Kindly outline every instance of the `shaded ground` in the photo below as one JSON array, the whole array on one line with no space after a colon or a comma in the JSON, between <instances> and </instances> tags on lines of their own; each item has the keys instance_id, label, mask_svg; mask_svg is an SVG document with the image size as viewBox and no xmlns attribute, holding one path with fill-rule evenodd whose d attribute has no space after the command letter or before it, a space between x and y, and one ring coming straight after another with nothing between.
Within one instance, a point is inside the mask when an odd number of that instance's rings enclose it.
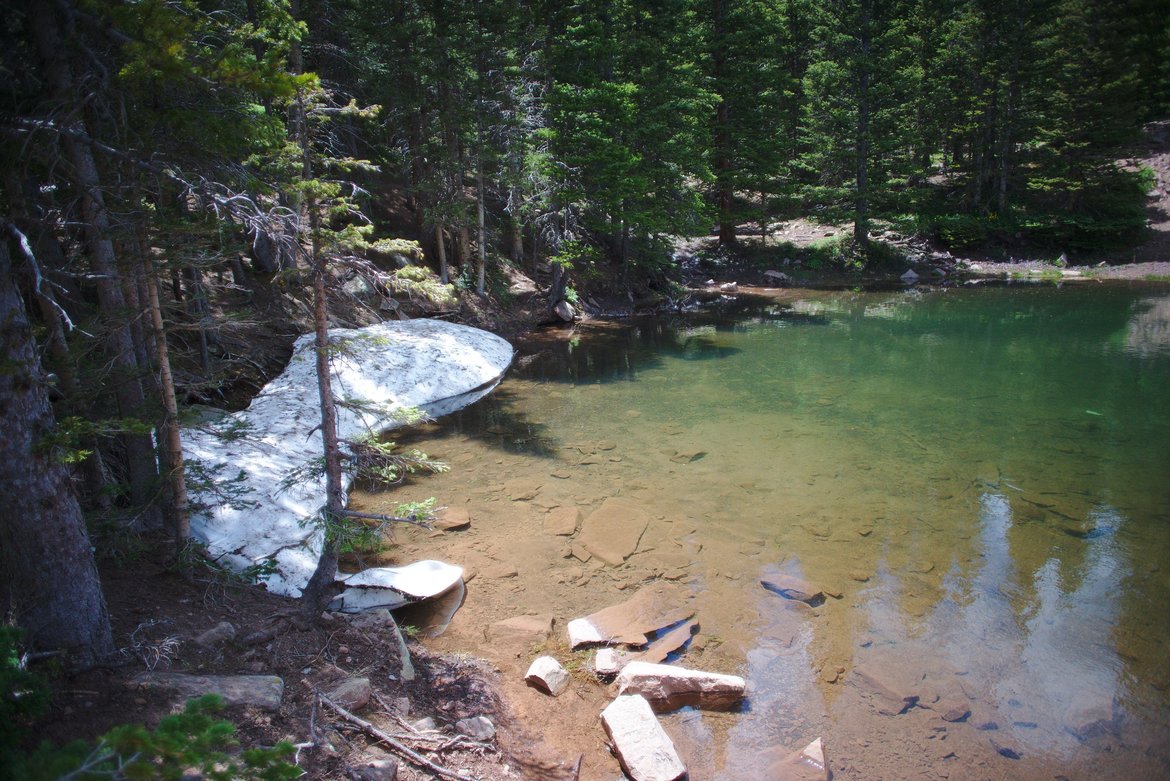
<instances>
[{"instance_id":1,"label":"shaded ground","mask_svg":"<svg viewBox=\"0 0 1170 781\"><path fill-rule=\"evenodd\" d=\"M498 694L498 678L490 666L466 656L433 653L414 642L410 643L416 679L404 681L394 636L380 627L355 625L348 616L328 613L319 625L307 631L294 629L280 617L297 606L295 601L202 572L190 581L140 561L124 569L106 568L103 578L117 642L124 655L118 666L55 679L51 710L31 729L32 740L63 744L81 737L89 739L125 722L153 725L180 706L168 693L129 687L127 678L148 670L234 675L277 675L285 681L282 705L274 713L243 706L230 707L222 715L237 726L239 739L246 746L271 746L283 740L300 746L296 762L310 779L345 779L370 761L396 755L316 702L316 695L349 678L368 677L374 693L368 705L354 711L438 765L469 777L491 781L520 778L524 768L540 768L554 764L540 752L539 742L523 732ZM458 737L457 720L486 715L498 728L496 739L481 741ZM223 620L236 627L237 638L202 648L194 639ZM401 780L430 779L438 776L398 756ZM408 725L429 716L440 732L418 734Z\"/></svg>"}]
</instances>

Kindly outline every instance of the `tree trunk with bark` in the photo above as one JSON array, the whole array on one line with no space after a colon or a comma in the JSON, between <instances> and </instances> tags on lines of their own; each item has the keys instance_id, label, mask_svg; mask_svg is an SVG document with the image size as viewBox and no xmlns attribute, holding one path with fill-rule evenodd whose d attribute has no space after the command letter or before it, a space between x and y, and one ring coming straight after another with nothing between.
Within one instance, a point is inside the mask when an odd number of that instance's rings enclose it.
<instances>
[{"instance_id":1,"label":"tree trunk with bark","mask_svg":"<svg viewBox=\"0 0 1170 781\"><path fill-rule=\"evenodd\" d=\"M110 322L107 344L113 373L112 382L119 415L124 418L134 418L145 407L145 395L141 382L142 367L136 362L134 341L126 317L126 302L119 283L120 275L111 236L111 222L97 165L91 148L78 137L90 135L85 131L80 134L64 133L59 137L80 196L85 246L96 277L96 286L101 309ZM52 5L32 1L29 5L29 22L53 97L63 105L73 105L75 84ZM155 451L149 434L122 434L126 453L130 499L136 508L142 508L142 526L157 525L157 509L148 507L155 497L158 476Z\"/></svg>"},{"instance_id":2,"label":"tree trunk with bark","mask_svg":"<svg viewBox=\"0 0 1170 781\"><path fill-rule=\"evenodd\" d=\"M66 651L77 666L88 667L112 653L114 648L104 596L81 511L66 468L45 438L54 431L55 423L32 331L13 278L7 238L0 242L0 358L5 368L0 373L0 410L4 411L0 434L0 484L6 488L6 507L0 515L0 554L4 578L0 585L0 605L6 615L13 615L37 649Z\"/></svg>"}]
</instances>

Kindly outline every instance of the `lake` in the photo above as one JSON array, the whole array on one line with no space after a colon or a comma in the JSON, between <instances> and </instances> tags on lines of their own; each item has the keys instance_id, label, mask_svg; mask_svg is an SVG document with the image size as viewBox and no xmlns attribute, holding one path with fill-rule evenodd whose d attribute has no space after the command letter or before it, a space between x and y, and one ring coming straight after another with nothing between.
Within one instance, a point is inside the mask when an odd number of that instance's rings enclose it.
<instances>
[{"instance_id":1,"label":"lake","mask_svg":"<svg viewBox=\"0 0 1170 781\"><path fill-rule=\"evenodd\" d=\"M761 778L770 752L793 750L823 736L835 779L1170 778L1170 620L1170 289L1166 285L1083 284L857 292L795 290L721 301L696 314L588 325L533 337L496 393L472 407L399 438L453 465L450 473L415 480L392 494L355 494L354 504L368 508L429 496L471 514L472 530L432 538L412 530L398 533L397 559L440 558L470 568L467 601L436 644L494 658L507 675L529 660L500 654L483 640L485 624L528 612L555 616L557 639L550 648L564 661L589 662L564 646L564 622L625 599L641 584L666 579L691 593L701 628L679 664L743 675L750 699L735 713L681 711L662 718L696 780ZM636 551L621 567L608 567L541 526L550 511L576 506L585 517L610 496L631 500L651 518ZM761 587L761 578L800 577L829 592L825 603L809 610ZM594 706L607 695L597 686L580 739L583 751L595 750L603 737ZM616 761L591 759L595 778L614 778ZM543 705L550 714L569 706L563 697Z\"/></svg>"}]
</instances>

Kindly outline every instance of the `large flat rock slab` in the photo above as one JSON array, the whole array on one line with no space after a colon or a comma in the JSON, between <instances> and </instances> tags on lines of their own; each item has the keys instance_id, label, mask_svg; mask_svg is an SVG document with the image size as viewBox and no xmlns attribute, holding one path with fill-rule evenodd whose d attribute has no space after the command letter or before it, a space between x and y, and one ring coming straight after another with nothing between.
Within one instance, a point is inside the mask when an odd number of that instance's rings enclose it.
<instances>
[{"instance_id":1,"label":"large flat rock slab","mask_svg":"<svg viewBox=\"0 0 1170 781\"><path fill-rule=\"evenodd\" d=\"M286 370L259 393L247 409L182 430L183 448L191 471L207 478L187 481L194 509L191 520L192 533L218 561L239 570L273 557L277 572L267 580L268 590L297 597L314 570L324 541L316 520L325 500L324 478L308 467L323 453L313 335L299 337ZM513 349L508 342L486 331L438 320L421 319L384 323L361 329L331 330L333 393L347 403L339 408L338 432L342 439L395 428L404 422L403 411L417 409L433 417L453 412L487 394L497 384L512 361Z\"/></svg>"},{"instance_id":2,"label":"large flat rock slab","mask_svg":"<svg viewBox=\"0 0 1170 781\"><path fill-rule=\"evenodd\" d=\"M129 685L140 688L155 689L173 692L184 700L211 694L219 695L227 705L248 705L266 710L275 710L279 708L283 693L283 682L280 677L268 675L195 675L173 672L148 672L138 674L129 680Z\"/></svg>"},{"instance_id":3,"label":"large flat rock slab","mask_svg":"<svg viewBox=\"0 0 1170 781\"><path fill-rule=\"evenodd\" d=\"M647 644L647 635L691 618L695 612L690 600L690 594L680 586L658 581L639 589L630 599L603 609L587 616L570 621L567 628L570 645L573 649L592 644L612 644L617 643L641 646Z\"/></svg>"},{"instance_id":4,"label":"large flat rock slab","mask_svg":"<svg viewBox=\"0 0 1170 781\"><path fill-rule=\"evenodd\" d=\"M640 504L621 497L609 497L583 521L579 538L581 545L593 555L610 566L618 566L636 551L640 540L651 518Z\"/></svg>"}]
</instances>

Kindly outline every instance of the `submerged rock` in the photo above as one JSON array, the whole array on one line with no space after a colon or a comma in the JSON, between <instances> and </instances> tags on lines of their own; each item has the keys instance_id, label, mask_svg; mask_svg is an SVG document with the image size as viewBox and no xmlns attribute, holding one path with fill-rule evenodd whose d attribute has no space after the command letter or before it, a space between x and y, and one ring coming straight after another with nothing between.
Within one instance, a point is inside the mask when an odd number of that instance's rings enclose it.
<instances>
[{"instance_id":1,"label":"submerged rock","mask_svg":"<svg viewBox=\"0 0 1170 781\"><path fill-rule=\"evenodd\" d=\"M594 662L594 670L600 676L612 676L618 674L629 662L640 661L655 663L663 662L673 652L688 643L699 629L699 623L695 621L687 621L652 641L643 651L629 651L613 648L603 648L598 650Z\"/></svg>"},{"instance_id":2,"label":"submerged rock","mask_svg":"<svg viewBox=\"0 0 1170 781\"><path fill-rule=\"evenodd\" d=\"M593 555L610 566L619 566L636 550L651 517L641 506L625 498L612 497L606 499L599 508L589 515L581 525L580 544Z\"/></svg>"},{"instance_id":3,"label":"submerged rock","mask_svg":"<svg viewBox=\"0 0 1170 781\"><path fill-rule=\"evenodd\" d=\"M794 752L769 766L765 776L770 781L830 781L831 775L822 739L818 737L801 750Z\"/></svg>"},{"instance_id":4,"label":"submerged rock","mask_svg":"<svg viewBox=\"0 0 1170 781\"><path fill-rule=\"evenodd\" d=\"M811 606L816 606L824 602L824 592L820 589L805 581L795 577L786 575L779 575L759 582L767 590L789 599L805 603Z\"/></svg>"},{"instance_id":5,"label":"submerged rock","mask_svg":"<svg viewBox=\"0 0 1170 781\"><path fill-rule=\"evenodd\" d=\"M691 618L694 614L694 609L689 603L689 593L680 586L661 582L656 582L642 588L626 601L603 609L588 616L570 621L567 628L570 646L574 649L591 644L621 643L640 646L646 643L648 634Z\"/></svg>"}]
</instances>

